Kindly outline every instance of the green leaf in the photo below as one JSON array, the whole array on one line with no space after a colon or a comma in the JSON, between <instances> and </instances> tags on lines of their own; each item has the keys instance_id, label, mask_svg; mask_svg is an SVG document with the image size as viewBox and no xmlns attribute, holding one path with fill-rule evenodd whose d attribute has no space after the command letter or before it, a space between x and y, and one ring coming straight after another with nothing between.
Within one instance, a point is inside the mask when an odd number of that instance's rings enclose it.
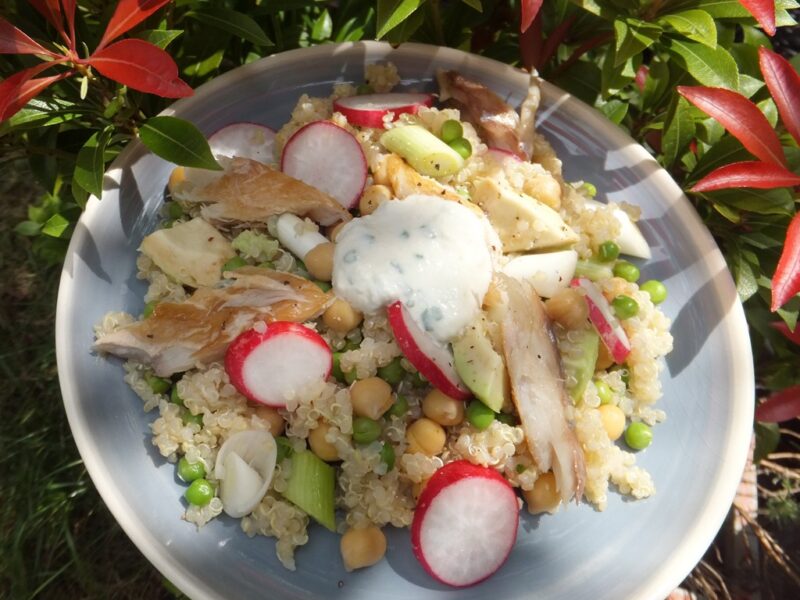
<instances>
[{"instance_id":1,"label":"green leaf","mask_svg":"<svg viewBox=\"0 0 800 600\"><path fill-rule=\"evenodd\" d=\"M190 77L204 77L219 67L221 63L225 53L224 49L220 49L209 56L199 61L184 68L183 73Z\"/></svg>"},{"instance_id":2,"label":"green leaf","mask_svg":"<svg viewBox=\"0 0 800 600\"><path fill-rule=\"evenodd\" d=\"M614 66L618 66L624 63L631 57L640 53L651 45L660 37L662 29L659 26L634 19L626 19L625 21L617 19L614 23L616 41L615 52Z\"/></svg>"},{"instance_id":3,"label":"green leaf","mask_svg":"<svg viewBox=\"0 0 800 600\"><path fill-rule=\"evenodd\" d=\"M709 148L699 160L697 166L691 173L686 182L688 184L694 183L718 167L735 162L747 160L753 160L752 155L744 149L740 142L731 136L726 136Z\"/></svg>"},{"instance_id":4,"label":"green leaf","mask_svg":"<svg viewBox=\"0 0 800 600\"><path fill-rule=\"evenodd\" d=\"M93 134L86 142L77 154L75 166L73 173L73 181L89 193L99 198L102 194L103 177L105 168L105 149L113 131L110 127Z\"/></svg>"},{"instance_id":5,"label":"green leaf","mask_svg":"<svg viewBox=\"0 0 800 600\"><path fill-rule=\"evenodd\" d=\"M418 10L392 30L386 36L385 40L392 44L398 44L403 43L409 40L423 24L425 19L424 11Z\"/></svg>"},{"instance_id":6,"label":"green leaf","mask_svg":"<svg viewBox=\"0 0 800 600\"><path fill-rule=\"evenodd\" d=\"M629 106L629 103L616 99L612 99L599 106L599 110L611 121L618 125L620 124L627 114Z\"/></svg>"},{"instance_id":7,"label":"green leaf","mask_svg":"<svg viewBox=\"0 0 800 600\"><path fill-rule=\"evenodd\" d=\"M326 8L315 21L311 33L311 38L315 41L320 41L327 40L331 37L333 24L330 14Z\"/></svg>"},{"instance_id":8,"label":"green leaf","mask_svg":"<svg viewBox=\"0 0 800 600\"><path fill-rule=\"evenodd\" d=\"M582 61L578 61L564 72L554 79L555 84L590 105L594 105L600 91L601 77L601 73L598 67L594 62Z\"/></svg>"},{"instance_id":9,"label":"green leaf","mask_svg":"<svg viewBox=\"0 0 800 600\"><path fill-rule=\"evenodd\" d=\"M764 87L764 83L760 80L754 77L752 77L743 73L739 73L739 91L745 98L750 98L757 93L760 89Z\"/></svg>"},{"instance_id":10,"label":"green leaf","mask_svg":"<svg viewBox=\"0 0 800 600\"><path fill-rule=\"evenodd\" d=\"M664 132L662 138L662 151L664 155L664 165L668 167L672 165L685 147L689 144L695 132L695 126L690 114L688 102L684 98L680 97L673 104L666 120Z\"/></svg>"},{"instance_id":11,"label":"green leaf","mask_svg":"<svg viewBox=\"0 0 800 600\"><path fill-rule=\"evenodd\" d=\"M411 16L421 5L423 0L378 0L377 7L377 31L376 38L381 39L389 32Z\"/></svg>"},{"instance_id":12,"label":"green leaf","mask_svg":"<svg viewBox=\"0 0 800 600\"><path fill-rule=\"evenodd\" d=\"M78 207L85 209L89 197L89 193L79 185L73 181L71 186L71 190L73 199Z\"/></svg>"},{"instance_id":13,"label":"green leaf","mask_svg":"<svg viewBox=\"0 0 800 600\"><path fill-rule=\"evenodd\" d=\"M737 292L742 302L744 302L754 295L758 290L758 285L751 266L740 253L734 253L734 262L733 269Z\"/></svg>"},{"instance_id":14,"label":"green leaf","mask_svg":"<svg viewBox=\"0 0 800 600\"><path fill-rule=\"evenodd\" d=\"M724 205L716 203L711 204L715 210L732 223L737 224L741 223L741 217L740 212Z\"/></svg>"},{"instance_id":15,"label":"green leaf","mask_svg":"<svg viewBox=\"0 0 800 600\"><path fill-rule=\"evenodd\" d=\"M42 228L42 224L30 220L26 220L19 223L14 227L14 231L19 234L24 236L31 237L35 236L39 234Z\"/></svg>"},{"instance_id":16,"label":"green leaf","mask_svg":"<svg viewBox=\"0 0 800 600\"><path fill-rule=\"evenodd\" d=\"M713 49L700 43L671 37L665 39L667 48L676 59L681 62L692 76L703 85L715 87L722 87L734 90L738 90L738 68L730 53L720 46Z\"/></svg>"},{"instance_id":17,"label":"green leaf","mask_svg":"<svg viewBox=\"0 0 800 600\"><path fill-rule=\"evenodd\" d=\"M601 90L604 99L619 92L634 80L636 71L641 60L641 55L639 54L628 58L621 68L617 65L615 55L615 46L608 45L602 65Z\"/></svg>"},{"instance_id":18,"label":"green leaf","mask_svg":"<svg viewBox=\"0 0 800 600\"><path fill-rule=\"evenodd\" d=\"M643 92L643 106L646 108L652 105L657 105L663 95L667 90L669 85L670 75L669 68L666 63L661 60L655 59L651 61Z\"/></svg>"},{"instance_id":19,"label":"green leaf","mask_svg":"<svg viewBox=\"0 0 800 600\"><path fill-rule=\"evenodd\" d=\"M60 214L57 213L48 219L42 228L41 232L46 235L56 238L60 237L66 231L69 226L69 221Z\"/></svg>"},{"instance_id":20,"label":"green leaf","mask_svg":"<svg viewBox=\"0 0 800 600\"><path fill-rule=\"evenodd\" d=\"M151 118L142 125L139 133L141 141L154 153L165 160L184 166L217 170L223 170L214 158L205 137L196 126L185 120L168 116L158 116Z\"/></svg>"},{"instance_id":21,"label":"green leaf","mask_svg":"<svg viewBox=\"0 0 800 600\"><path fill-rule=\"evenodd\" d=\"M776 423L766 423L756 422L754 427L756 442L753 457L753 463L759 462L777 449L780 439L779 425Z\"/></svg>"},{"instance_id":22,"label":"green leaf","mask_svg":"<svg viewBox=\"0 0 800 600\"><path fill-rule=\"evenodd\" d=\"M774 128L777 126L778 118L778 113L777 108L775 102L770 98L768 98L758 103L757 102L757 107L763 112L771 126Z\"/></svg>"},{"instance_id":23,"label":"green leaf","mask_svg":"<svg viewBox=\"0 0 800 600\"><path fill-rule=\"evenodd\" d=\"M481 0L462 0L463 3L466 4L475 10L481 13L483 12L483 8L482 5Z\"/></svg>"},{"instance_id":24,"label":"green leaf","mask_svg":"<svg viewBox=\"0 0 800 600\"><path fill-rule=\"evenodd\" d=\"M182 30L151 29L153 30L143 30L137 33L132 36L137 38L142 39L151 43L162 49L166 49L169 44L185 32Z\"/></svg>"},{"instance_id":25,"label":"green leaf","mask_svg":"<svg viewBox=\"0 0 800 600\"><path fill-rule=\"evenodd\" d=\"M666 23L676 31L686 37L690 39L715 49L717 42L717 30L713 19L709 13L703 10L694 9L672 14L663 15L658 22Z\"/></svg>"},{"instance_id":26,"label":"green leaf","mask_svg":"<svg viewBox=\"0 0 800 600\"><path fill-rule=\"evenodd\" d=\"M738 209L765 215L773 214L790 216L794 214L794 205L792 194L785 188L766 190L746 188L728 189L708 193L708 197L719 203Z\"/></svg>"},{"instance_id":27,"label":"green leaf","mask_svg":"<svg viewBox=\"0 0 800 600\"><path fill-rule=\"evenodd\" d=\"M208 7L201 10L194 10L187 12L186 16L191 17L200 22L222 30L260 46L269 46L274 45L264 31L252 17L240 12L222 8Z\"/></svg>"}]
</instances>

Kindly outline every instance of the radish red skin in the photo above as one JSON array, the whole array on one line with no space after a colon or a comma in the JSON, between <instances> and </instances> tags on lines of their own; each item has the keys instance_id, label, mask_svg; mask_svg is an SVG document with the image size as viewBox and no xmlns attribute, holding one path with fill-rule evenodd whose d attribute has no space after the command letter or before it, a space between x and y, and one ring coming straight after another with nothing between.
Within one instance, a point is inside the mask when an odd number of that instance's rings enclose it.
<instances>
[{"instance_id":1,"label":"radish red skin","mask_svg":"<svg viewBox=\"0 0 800 600\"><path fill-rule=\"evenodd\" d=\"M515 492L507 480L494 469L475 465L465 460L459 460L447 464L435 472L423 489L416 507L411 527L412 549L416 557L426 571L434 578L442 583L455 587L468 587L484 581L500 568L511 552L515 543L519 517L519 511ZM496 483L502 484L506 488L514 504L514 515L515 523L512 536L509 542L503 558L496 570L466 584L456 585L443 579L437 575L426 559L421 545L422 527L426 515L432 503L444 488L468 478L484 478Z\"/></svg>"},{"instance_id":2,"label":"radish red skin","mask_svg":"<svg viewBox=\"0 0 800 600\"><path fill-rule=\"evenodd\" d=\"M459 400L466 400L471 398L471 393L465 388L461 387L449 379L434 361L422 352L405 324L407 317L403 315L403 307L401 302L397 301L387 307L387 316L398 345L405 356L412 364L431 384L449 397Z\"/></svg>"},{"instance_id":3,"label":"radish red skin","mask_svg":"<svg viewBox=\"0 0 800 600\"><path fill-rule=\"evenodd\" d=\"M433 97L429 94L419 94L419 101L411 101L407 104L388 108L378 108L366 109L348 106L354 99L367 100L374 96L389 97L393 94L371 94L360 96L352 96L334 101L334 110L341 113L351 125L384 129L384 116L389 112L393 112L395 121L402 114L416 114L420 108L433 106ZM406 94L397 94L398 98Z\"/></svg>"},{"instance_id":4,"label":"radish red skin","mask_svg":"<svg viewBox=\"0 0 800 600\"><path fill-rule=\"evenodd\" d=\"M297 323L279 321L268 324L264 333L253 329L244 332L234 339L229 346L225 358L225 369L232 384L239 392L250 400L264 405L280 408L285 405L282 401L268 402L258 398L249 388L244 380L244 366L247 359L254 350L271 338L285 334L290 334L301 337L311 343L323 347L330 355L330 350L324 339L315 332ZM326 371L324 379L329 377L332 367L332 354Z\"/></svg>"}]
</instances>

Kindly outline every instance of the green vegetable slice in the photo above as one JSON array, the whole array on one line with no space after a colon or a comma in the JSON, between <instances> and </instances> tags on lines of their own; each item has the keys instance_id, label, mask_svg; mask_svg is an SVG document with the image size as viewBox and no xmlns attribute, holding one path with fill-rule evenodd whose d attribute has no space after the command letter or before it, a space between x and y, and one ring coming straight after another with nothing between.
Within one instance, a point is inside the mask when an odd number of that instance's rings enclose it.
<instances>
[{"instance_id":1,"label":"green vegetable slice","mask_svg":"<svg viewBox=\"0 0 800 600\"><path fill-rule=\"evenodd\" d=\"M333 468L308 450L293 454L291 473L283 496L309 515L322 525L331 531L335 531L334 503L335 481L335 473Z\"/></svg>"}]
</instances>

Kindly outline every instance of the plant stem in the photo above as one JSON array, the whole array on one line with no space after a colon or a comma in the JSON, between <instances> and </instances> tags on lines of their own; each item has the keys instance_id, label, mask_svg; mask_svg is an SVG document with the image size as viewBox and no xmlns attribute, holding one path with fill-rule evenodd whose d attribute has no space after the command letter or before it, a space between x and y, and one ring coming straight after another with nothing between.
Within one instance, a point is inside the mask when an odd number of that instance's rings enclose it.
<instances>
[{"instance_id":1,"label":"plant stem","mask_svg":"<svg viewBox=\"0 0 800 600\"><path fill-rule=\"evenodd\" d=\"M430 0L429 5L434 28L437 44L441 45L445 45L445 37L442 22L439 0Z\"/></svg>"}]
</instances>

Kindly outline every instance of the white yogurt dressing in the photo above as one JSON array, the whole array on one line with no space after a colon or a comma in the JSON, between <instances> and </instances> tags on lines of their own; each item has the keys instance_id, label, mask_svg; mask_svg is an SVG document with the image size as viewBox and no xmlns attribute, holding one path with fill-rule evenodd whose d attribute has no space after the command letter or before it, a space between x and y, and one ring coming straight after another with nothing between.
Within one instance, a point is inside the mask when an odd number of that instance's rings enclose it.
<instances>
[{"instance_id":1,"label":"white yogurt dressing","mask_svg":"<svg viewBox=\"0 0 800 600\"><path fill-rule=\"evenodd\" d=\"M336 294L362 312L371 313L399 299L417 323L441 342L447 342L455 337L478 316L483 299L491 282L493 265L488 227L480 216L456 202L426 195L412 195L402 200L385 202L370 215L354 219L345 225L337 236L333 272L333 286Z\"/></svg>"}]
</instances>

